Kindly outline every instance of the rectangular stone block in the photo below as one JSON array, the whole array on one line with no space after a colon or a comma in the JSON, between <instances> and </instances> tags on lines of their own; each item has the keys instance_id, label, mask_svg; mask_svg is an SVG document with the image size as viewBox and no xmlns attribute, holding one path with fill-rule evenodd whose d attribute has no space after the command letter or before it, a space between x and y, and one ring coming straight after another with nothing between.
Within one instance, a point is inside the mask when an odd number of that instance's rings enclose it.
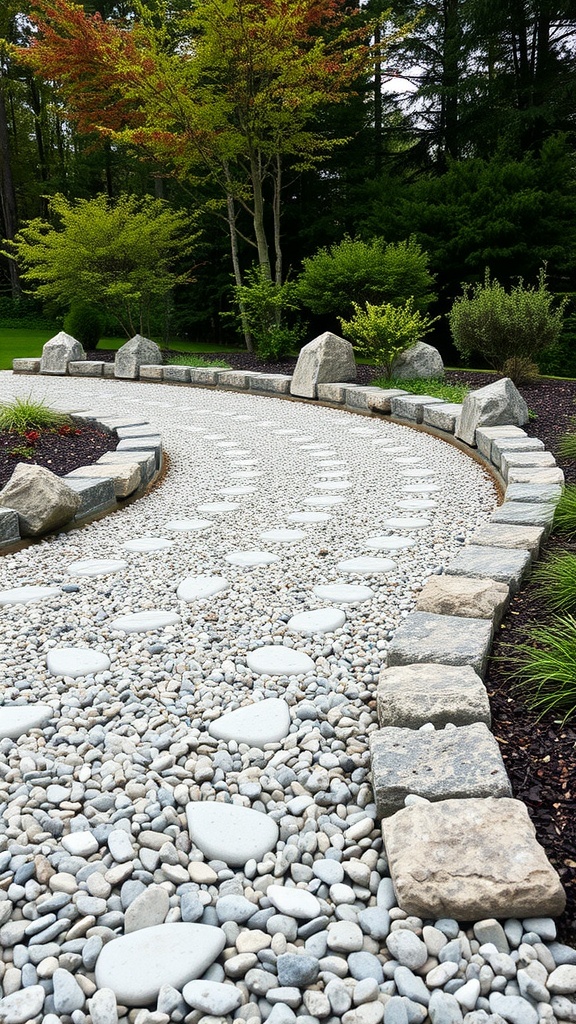
<instances>
[{"instance_id":1,"label":"rectangular stone block","mask_svg":"<svg viewBox=\"0 0 576 1024\"><path fill-rule=\"evenodd\" d=\"M145 424L119 427L115 428L115 432L120 440L128 439L147 438L152 438L156 439L159 437L157 428L148 423Z\"/></svg>"},{"instance_id":2,"label":"rectangular stone block","mask_svg":"<svg viewBox=\"0 0 576 1024\"><path fill-rule=\"evenodd\" d=\"M162 442L160 436L149 436L140 439L136 438L126 438L118 442L116 450L119 453L130 453L142 451L155 451L156 468L159 469L162 462Z\"/></svg>"},{"instance_id":3,"label":"rectangular stone block","mask_svg":"<svg viewBox=\"0 0 576 1024\"><path fill-rule=\"evenodd\" d=\"M505 482L508 478L510 470L519 468L532 470L534 468L538 469L556 467L556 461L552 453L547 451L519 452L511 452L505 451L501 453L499 470Z\"/></svg>"},{"instance_id":4,"label":"rectangular stone block","mask_svg":"<svg viewBox=\"0 0 576 1024\"><path fill-rule=\"evenodd\" d=\"M0 508L0 549L16 543L20 540L19 520L18 513L14 510L7 508Z\"/></svg>"},{"instance_id":5,"label":"rectangular stone block","mask_svg":"<svg viewBox=\"0 0 576 1024\"><path fill-rule=\"evenodd\" d=\"M107 379L115 379L115 367L114 363L105 362L103 368L103 377Z\"/></svg>"},{"instance_id":6,"label":"rectangular stone block","mask_svg":"<svg viewBox=\"0 0 576 1024\"><path fill-rule=\"evenodd\" d=\"M560 498L562 494L562 486L555 484L548 485L544 484L509 484L506 489L505 494L505 502L516 502L537 504L541 503L555 504Z\"/></svg>"},{"instance_id":7,"label":"rectangular stone block","mask_svg":"<svg viewBox=\"0 0 576 1024\"><path fill-rule=\"evenodd\" d=\"M336 404L343 404L346 399L347 389L355 386L341 383L326 383L317 385L317 396L319 401L330 402Z\"/></svg>"},{"instance_id":8,"label":"rectangular stone block","mask_svg":"<svg viewBox=\"0 0 576 1024\"><path fill-rule=\"evenodd\" d=\"M377 400L379 396L379 389L366 387L358 386L352 389L346 388L346 403L347 407L356 410L368 411L370 407L368 403L369 396L373 394Z\"/></svg>"},{"instance_id":9,"label":"rectangular stone block","mask_svg":"<svg viewBox=\"0 0 576 1024\"><path fill-rule=\"evenodd\" d=\"M491 523L505 523L538 527L544 527L546 538L552 529L556 504L522 502L513 500L507 500L491 514ZM506 491L506 497L510 489L510 484ZM515 486L525 486L523 485L511 485Z\"/></svg>"},{"instance_id":10,"label":"rectangular stone block","mask_svg":"<svg viewBox=\"0 0 576 1024\"><path fill-rule=\"evenodd\" d=\"M15 358L12 363L13 373L18 374L35 374L40 372L41 360L38 358Z\"/></svg>"},{"instance_id":11,"label":"rectangular stone block","mask_svg":"<svg viewBox=\"0 0 576 1024\"><path fill-rule=\"evenodd\" d=\"M460 727L449 727L433 731L424 731L401 728L387 728L370 733L371 775L378 817L386 818L401 810L408 795L416 795L433 802L450 799L464 799L488 797L511 797L512 790L497 743L485 724L476 723Z\"/></svg>"},{"instance_id":12,"label":"rectangular stone block","mask_svg":"<svg viewBox=\"0 0 576 1024\"><path fill-rule=\"evenodd\" d=\"M233 389L244 390L248 390L248 377L249 375L247 371L233 370L221 370L219 373L218 383L219 387L224 387Z\"/></svg>"},{"instance_id":13,"label":"rectangular stone block","mask_svg":"<svg viewBox=\"0 0 576 1024\"><path fill-rule=\"evenodd\" d=\"M504 453L523 453L540 451L544 451L544 443L537 438L527 437L515 437L510 438L497 438L493 439L490 451L490 459L495 466L499 468L501 464L501 458Z\"/></svg>"},{"instance_id":14,"label":"rectangular stone block","mask_svg":"<svg viewBox=\"0 0 576 1024\"><path fill-rule=\"evenodd\" d=\"M523 803L506 797L497 799L489 797L418 804L405 808L383 822L383 837L392 880L399 906L406 914L434 920L444 917L465 921L559 915L563 911L566 900L560 880L535 837L535 831Z\"/></svg>"},{"instance_id":15,"label":"rectangular stone block","mask_svg":"<svg viewBox=\"0 0 576 1024\"><path fill-rule=\"evenodd\" d=\"M449 722L459 727L481 721L490 728L491 720L490 705L486 689L477 673L469 666L455 666L431 663L389 667L381 671L377 691L377 709L379 722L382 727L395 726L416 730L429 721L438 729L443 729Z\"/></svg>"},{"instance_id":16,"label":"rectangular stone block","mask_svg":"<svg viewBox=\"0 0 576 1024\"><path fill-rule=\"evenodd\" d=\"M159 364L142 364L139 368L139 376L140 380L149 381L162 381L164 369L163 365Z\"/></svg>"},{"instance_id":17,"label":"rectangular stone block","mask_svg":"<svg viewBox=\"0 0 576 1024\"><path fill-rule=\"evenodd\" d=\"M541 484L564 484L564 473L559 467L541 468L530 468L512 467L508 469L507 480L508 483Z\"/></svg>"},{"instance_id":18,"label":"rectangular stone block","mask_svg":"<svg viewBox=\"0 0 576 1024\"><path fill-rule=\"evenodd\" d=\"M391 399L391 412L393 416L418 423L423 423L424 407L432 405L444 404L442 400L431 396L406 394Z\"/></svg>"},{"instance_id":19,"label":"rectangular stone block","mask_svg":"<svg viewBox=\"0 0 576 1024\"><path fill-rule=\"evenodd\" d=\"M427 405L423 412L423 423L437 429L453 434L455 431L456 420L460 416L462 408L462 403L450 403L447 402L436 405Z\"/></svg>"},{"instance_id":20,"label":"rectangular stone block","mask_svg":"<svg viewBox=\"0 0 576 1024\"><path fill-rule=\"evenodd\" d=\"M75 516L75 520L81 520L111 509L117 506L114 483L110 476L106 476L104 466L101 469L102 477L90 479L76 477L70 474L65 475L66 483L80 495L82 503Z\"/></svg>"},{"instance_id":21,"label":"rectangular stone block","mask_svg":"<svg viewBox=\"0 0 576 1024\"><path fill-rule=\"evenodd\" d=\"M120 464L110 464L106 472L113 484L116 497L127 497L134 493L141 484L141 471L138 463L127 462ZM72 477L93 480L102 480L104 471L102 463L77 468L65 477L66 481Z\"/></svg>"},{"instance_id":22,"label":"rectangular stone block","mask_svg":"<svg viewBox=\"0 0 576 1024\"><path fill-rule=\"evenodd\" d=\"M524 576L528 573L531 562L530 553L525 550L517 550L476 545L470 545L466 547L449 562L445 570L447 575L460 576L468 576L482 578L490 578L508 585L512 593L516 593Z\"/></svg>"},{"instance_id":23,"label":"rectangular stone block","mask_svg":"<svg viewBox=\"0 0 576 1024\"><path fill-rule=\"evenodd\" d=\"M492 635L492 623L488 620L477 618L465 618L421 612L413 612L406 617L396 631L388 649L388 666L407 665L429 662L458 666L469 665L482 677L485 673Z\"/></svg>"},{"instance_id":24,"label":"rectangular stone block","mask_svg":"<svg viewBox=\"0 0 576 1024\"><path fill-rule=\"evenodd\" d=\"M130 463L136 463L140 466L142 482L143 486L147 484L153 479L157 471L156 464L156 453L153 451L131 452L129 457ZM110 466L121 464L125 464L127 459L126 455L116 452L109 452L100 457L95 465Z\"/></svg>"},{"instance_id":25,"label":"rectangular stone block","mask_svg":"<svg viewBox=\"0 0 576 1024\"><path fill-rule=\"evenodd\" d=\"M190 367L190 381L192 384L199 385L216 386L219 380L220 374L225 371L219 369L204 367Z\"/></svg>"},{"instance_id":26,"label":"rectangular stone block","mask_svg":"<svg viewBox=\"0 0 576 1024\"><path fill-rule=\"evenodd\" d=\"M259 374L251 374L249 384L251 391L278 394L289 394L292 376L284 374L272 374L263 373Z\"/></svg>"},{"instance_id":27,"label":"rectangular stone block","mask_svg":"<svg viewBox=\"0 0 576 1024\"><path fill-rule=\"evenodd\" d=\"M479 452L490 460L492 441L496 438L510 438L527 437L526 431L515 425L510 424L501 426L481 426L476 429L476 444Z\"/></svg>"},{"instance_id":28,"label":"rectangular stone block","mask_svg":"<svg viewBox=\"0 0 576 1024\"><path fill-rule=\"evenodd\" d=\"M401 389L393 389L377 388L368 395L368 408L372 411L384 414L391 414L391 399L397 397L407 394L407 392Z\"/></svg>"},{"instance_id":29,"label":"rectangular stone block","mask_svg":"<svg viewBox=\"0 0 576 1024\"><path fill-rule=\"evenodd\" d=\"M526 526L489 522L478 528L470 538L470 544L475 545L528 550L533 560L538 558L541 543L544 537L545 532L543 527Z\"/></svg>"},{"instance_id":30,"label":"rectangular stone block","mask_svg":"<svg viewBox=\"0 0 576 1024\"><path fill-rule=\"evenodd\" d=\"M190 367L186 365L168 365L163 367L163 380L168 383L173 383L186 384L190 383Z\"/></svg>"},{"instance_id":31,"label":"rectangular stone block","mask_svg":"<svg viewBox=\"0 0 576 1024\"><path fill-rule=\"evenodd\" d=\"M461 576L452 576L445 573L430 576L416 600L416 611L470 618L490 619L495 625L499 624L509 603L510 593L508 586L491 578L484 579Z\"/></svg>"},{"instance_id":32,"label":"rectangular stone block","mask_svg":"<svg viewBox=\"0 0 576 1024\"><path fill-rule=\"evenodd\" d=\"M68 363L68 374L74 376L101 377L103 374L104 361L93 361L85 360L83 361L72 361Z\"/></svg>"}]
</instances>

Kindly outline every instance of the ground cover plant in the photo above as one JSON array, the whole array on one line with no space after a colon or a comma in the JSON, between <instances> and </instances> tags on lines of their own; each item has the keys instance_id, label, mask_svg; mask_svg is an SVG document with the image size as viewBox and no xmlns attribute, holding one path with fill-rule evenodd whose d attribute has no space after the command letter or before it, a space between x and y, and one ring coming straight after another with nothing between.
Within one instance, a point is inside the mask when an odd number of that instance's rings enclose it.
<instances>
[{"instance_id":1,"label":"ground cover plant","mask_svg":"<svg viewBox=\"0 0 576 1024\"><path fill-rule=\"evenodd\" d=\"M388 389L395 389L404 390L412 394L420 394L440 398L447 402L456 403L461 403L470 389L467 385L450 383L442 378L424 379L383 378L379 377L372 381L373 385Z\"/></svg>"},{"instance_id":2,"label":"ground cover plant","mask_svg":"<svg viewBox=\"0 0 576 1024\"><path fill-rule=\"evenodd\" d=\"M167 361L167 365L180 365L193 367L212 368L218 368L231 369L231 365L224 360L213 358L208 359L193 353L178 353L170 356Z\"/></svg>"}]
</instances>

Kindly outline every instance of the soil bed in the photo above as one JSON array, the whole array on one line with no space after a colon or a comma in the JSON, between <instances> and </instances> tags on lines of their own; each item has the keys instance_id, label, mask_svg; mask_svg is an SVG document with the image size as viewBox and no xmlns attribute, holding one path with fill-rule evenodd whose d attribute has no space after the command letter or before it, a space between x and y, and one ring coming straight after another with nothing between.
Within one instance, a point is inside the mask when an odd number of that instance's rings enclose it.
<instances>
[{"instance_id":1,"label":"soil bed","mask_svg":"<svg viewBox=\"0 0 576 1024\"><path fill-rule=\"evenodd\" d=\"M56 431L44 430L34 445L29 445L25 437L17 433L0 430L0 487L4 486L10 478L18 462L41 466L60 476L64 475L79 467L92 464L102 455L115 449L118 442L116 435L82 425L78 433L63 436ZM33 449L31 458L24 458L20 455L11 455L10 450L27 446Z\"/></svg>"}]
</instances>

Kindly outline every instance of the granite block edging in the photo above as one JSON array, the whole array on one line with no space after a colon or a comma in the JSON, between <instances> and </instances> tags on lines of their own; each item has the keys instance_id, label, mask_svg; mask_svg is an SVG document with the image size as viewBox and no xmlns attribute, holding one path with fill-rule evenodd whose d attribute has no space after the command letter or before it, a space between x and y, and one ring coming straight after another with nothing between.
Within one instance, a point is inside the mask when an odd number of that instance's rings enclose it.
<instances>
[{"instance_id":1,"label":"granite block edging","mask_svg":"<svg viewBox=\"0 0 576 1024\"><path fill-rule=\"evenodd\" d=\"M60 478L80 496L81 503L74 517L60 529L83 525L93 518L114 511L119 507L118 499L133 499L141 496L161 473L163 462L163 450L161 434L146 421L135 422L129 417L108 417L89 410L69 414L76 423L85 423L117 435L118 441L116 449L99 458L96 462L76 469ZM20 532L18 512L6 507L0 507L0 555L11 550L22 541L31 538L23 538ZM114 465L130 465L133 471L132 478L139 482L128 494L122 492L122 483L112 471ZM139 444L149 439L151 443L149 447ZM34 362L31 360L14 360L15 363ZM20 372L36 372L28 369Z\"/></svg>"}]
</instances>

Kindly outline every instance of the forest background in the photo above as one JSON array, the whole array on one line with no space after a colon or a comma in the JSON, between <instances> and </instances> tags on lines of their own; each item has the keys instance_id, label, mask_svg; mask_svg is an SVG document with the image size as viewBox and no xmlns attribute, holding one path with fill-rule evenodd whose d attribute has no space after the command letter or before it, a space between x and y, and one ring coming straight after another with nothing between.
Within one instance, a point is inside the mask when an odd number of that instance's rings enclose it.
<instances>
[{"instance_id":1,"label":"forest background","mask_svg":"<svg viewBox=\"0 0 576 1024\"><path fill-rule=\"evenodd\" d=\"M550 290L569 299L561 345L541 370L576 377L576 0L394 0L386 10L378 0L357 5L347 0L201 0L194 7L182 0L119 0L72 5L63 0L42 0L32 7L22 0L3 0L0 11L0 232L5 248L27 222L39 218L56 227L62 226L62 203L110 203L163 201L178 216L179 240L175 253L176 287L151 310L153 336L222 345L241 340L242 319L230 315L245 288L268 282L284 292L284 318L304 317L301 341L337 327L345 308L317 312L297 295L303 261L352 237L379 247L404 242L425 252L432 277L430 315L438 318L432 337L449 363L456 364L445 316L464 284L483 280L486 269L508 287L519 278L534 284L544 263ZM16 262L0 256L0 325L55 323L66 314L65 304L37 300Z\"/></svg>"}]
</instances>

